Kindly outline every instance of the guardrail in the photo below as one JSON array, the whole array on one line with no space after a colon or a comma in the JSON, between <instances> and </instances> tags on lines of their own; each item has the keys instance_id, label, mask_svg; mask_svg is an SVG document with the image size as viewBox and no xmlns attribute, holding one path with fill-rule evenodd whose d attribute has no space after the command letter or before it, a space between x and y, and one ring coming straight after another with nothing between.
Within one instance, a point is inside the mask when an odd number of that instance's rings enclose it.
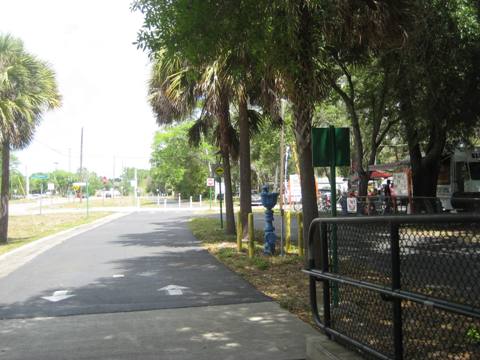
<instances>
[{"instance_id":1,"label":"guardrail","mask_svg":"<svg viewBox=\"0 0 480 360\"><path fill-rule=\"evenodd\" d=\"M343 341L355 347L367 356L382 359L480 359L480 215L411 215L397 216L391 215L370 217L320 218L312 220L309 231L309 266L304 270L310 277L310 301L315 322L329 337ZM323 312L320 316L317 294L317 283L323 283ZM319 264L313 259L319 247Z\"/></svg>"}]
</instances>

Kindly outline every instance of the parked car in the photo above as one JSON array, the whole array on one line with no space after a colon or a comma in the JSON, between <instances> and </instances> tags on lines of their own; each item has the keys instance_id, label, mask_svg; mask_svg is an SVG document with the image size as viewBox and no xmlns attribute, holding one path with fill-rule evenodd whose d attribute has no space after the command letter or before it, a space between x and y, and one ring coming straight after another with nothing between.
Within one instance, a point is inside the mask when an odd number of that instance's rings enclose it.
<instances>
[{"instance_id":1,"label":"parked car","mask_svg":"<svg viewBox=\"0 0 480 360\"><path fill-rule=\"evenodd\" d=\"M251 200L251 205L254 206L260 206L262 205L261 196L257 191L252 191Z\"/></svg>"}]
</instances>

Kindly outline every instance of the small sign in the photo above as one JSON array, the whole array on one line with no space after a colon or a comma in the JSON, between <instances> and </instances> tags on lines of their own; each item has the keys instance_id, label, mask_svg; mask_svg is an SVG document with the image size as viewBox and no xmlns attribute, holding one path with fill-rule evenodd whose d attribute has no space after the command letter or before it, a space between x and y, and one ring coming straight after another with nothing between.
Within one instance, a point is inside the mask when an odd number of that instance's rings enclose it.
<instances>
[{"instance_id":1,"label":"small sign","mask_svg":"<svg viewBox=\"0 0 480 360\"><path fill-rule=\"evenodd\" d=\"M393 176L393 181L395 193L398 196L408 196L409 194L409 186L408 177L407 173L403 172L404 173L394 173Z\"/></svg>"},{"instance_id":2,"label":"small sign","mask_svg":"<svg viewBox=\"0 0 480 360\"><path fill-rule=\"evenodd\" d=\"M214 178L207 178L207 187L213 187L215 186L215 182Z\"/></svg>"},{"instance_id":3,"label":"small sign","mask_svg":"<svg viewBox=\"0 0 480 360\"><path fill-rule=\"evenodd\" d=\"M71 185L73 186L82 187L86 186L86 183L84 182L75 182Z\"/></svg>"},{"instance_id":4,"label":"small sign","mask_svg":"<svg viewBox=\"0 0 480 360\"><path fill-rule=\"evenodd\" d=\"M219 166L215 168L215 172L217 175L221 177L222 175L223 177L224 171L223 167Z\"/></svg>"},{"instance_id":5,"label":"small sign","mask_svg":"<svg viewBox=\"0 0 480 360\"><path fill-rule=\"evenodd\" d=\"M48 183L47 186L48 191L54 191L55 187L54 183Z\"/></svg>"},{"instance_id":6,"label":"small sign","mask_svg":"<svg viewBox=\"0 0 480 360\"><path fill-rule=\"evenodd\" d=\"M335 166L350 166L350 135L349 128L337 128L333 129L327 128L312 128L312 140L311 142L313 167L322 167L331 166L333 161ZM335 155L332 152L332 141L334 141ZM334 140L329 134L334 133Z\"/></svg>"},{"instance_id":7,"label":"small sign","mask_svg":"<svg viewBox=\"0 0 480 360\"><path fill-rule=\"evenodd\" d=\"M347 209L348 213L357 213L357 199L354 197L348 197L347 200Z\"/></svg>"}]
</instances>

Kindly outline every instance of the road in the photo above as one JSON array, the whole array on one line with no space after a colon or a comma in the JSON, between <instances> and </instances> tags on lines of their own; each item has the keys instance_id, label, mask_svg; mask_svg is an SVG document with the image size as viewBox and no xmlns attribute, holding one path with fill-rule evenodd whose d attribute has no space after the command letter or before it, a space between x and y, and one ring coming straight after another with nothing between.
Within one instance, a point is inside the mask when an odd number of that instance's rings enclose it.
<instances>
[{"instance_id":1,"label":"road","mask_svg":"<svg viewBox=\"0 0 480 360\"><path fill-rule=\"evenodd\" d=\"M314 330L284 310L220 263L202 248L186 227L189 217L188 213L148 212L136 212L75 236L44 252L0 280L0 359L132 359L299 359L304 357L306 335L316 335Z\"/></svg>"}]
</instances>

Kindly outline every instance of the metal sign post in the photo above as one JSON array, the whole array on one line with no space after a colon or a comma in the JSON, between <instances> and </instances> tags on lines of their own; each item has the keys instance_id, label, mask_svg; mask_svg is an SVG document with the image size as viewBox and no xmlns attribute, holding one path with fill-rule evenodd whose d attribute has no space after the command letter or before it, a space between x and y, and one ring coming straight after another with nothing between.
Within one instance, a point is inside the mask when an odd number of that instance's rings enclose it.
<instances>
[{"instance_id":1,"label":"metal sign post","mask_svg":"<svg viewBox=\"0 0 480 360\"><path fill-rule=\"evenodd\" d=\"M313 166L319 166L330 167L331 205L331 213L332 217L337 217L336 200L336 166L350 166L350 143L349 128L335 128L333 125L328 128L312 128L312 150ZM338 274L337 234L336 225L333 223L331 238L332 271ZM333 304L337 306L339 302L338 295L338 286L335 282L332 287Z\"/></svg>"},{"instance_id":2,"label":"metal sign post","mask_svg":"<svg viewBox=\"0 0 480 360\"><path fill-rule=\"evenodd\" d=\"M40 193L39 210L39 214L42 215L42 206L43 188L43 181L40 185ZM31 176L32 179L43 180L47 180L48 178L48 176L43 174L37 174Z\"/></svg>"},{"instance_id":3,"label":"metal sign post","mask_svg":"<svg viewBox=\"0 0 480 360\"><path fill-rule=\"evenodd\" d=\"M222 177L224 173L224 170L222 166L217 166L214 171L218 177L217 179L219 183L219 194L220 200L219 198L220 204L220 219L221 229L223 229L223 216L222 201L223 203L222 194Z\"/></svg>"},{"instance_id":4,"label":"metal sign post","mask_svg":"<svg viewBox=\"0 0 480 360\"><path fill-rule=\"evenodd\" d=\"M329 126L329 134L331 149L330 165L331 197L331 213L332 217L337 217L336 200L336 147L335 130L334 126ZM332 227L332 267L334 273L338 273L338 257L337 234L337 228L335 224ZM332 288L333 302L335 306L338 306L339 299L338 298L338 283L333 283Z\"/></svg>"},{"instance_id":5,"label":"metal sign post","mask_svg":"<svg viewBox=\"0 0 480 360\"><path fill-rule=\"evenodd\" d=\"M210 202L209 206L211 210L212 207L212 187L216 186L215 185L215 179L210 177L208 178L207 179L207 187L209 187L209 196Z\"/></svg>"}]
</instances>

